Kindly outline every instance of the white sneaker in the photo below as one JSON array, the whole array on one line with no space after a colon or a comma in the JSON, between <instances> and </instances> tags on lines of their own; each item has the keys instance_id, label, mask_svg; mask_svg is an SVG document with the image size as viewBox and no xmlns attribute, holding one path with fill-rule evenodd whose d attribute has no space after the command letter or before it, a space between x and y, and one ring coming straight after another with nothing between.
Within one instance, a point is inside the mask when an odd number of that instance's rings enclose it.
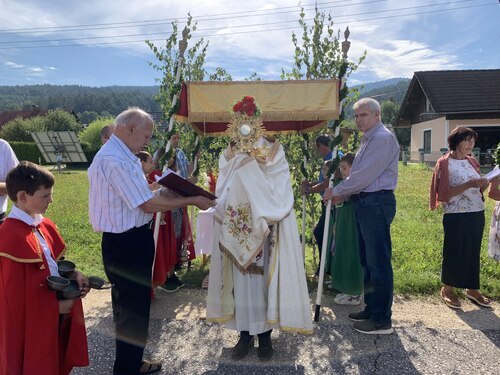
<instances>
[{"instance_id":1,"label":"white sneaker","mask_svg":"<svg viewBox=\"0 0 500 375\"><path fill-rule=\"evenodd\" d=\"M361 296L359 295L351 295L340 293L342 294L338 294L334 299L335 304L343 305L358 305L360 304Z\"/></svg>"}]
</instances>

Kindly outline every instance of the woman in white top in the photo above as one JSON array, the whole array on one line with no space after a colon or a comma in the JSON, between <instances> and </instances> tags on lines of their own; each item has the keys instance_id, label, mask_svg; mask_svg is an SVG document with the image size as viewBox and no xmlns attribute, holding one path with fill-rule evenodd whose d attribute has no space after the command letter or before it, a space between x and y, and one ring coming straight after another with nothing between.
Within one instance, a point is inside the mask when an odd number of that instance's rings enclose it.
<instances>
[{"instance_id":1,"label":"woman in white top","mask_svg":"<svg viewBox=\"0 0 500 375\"><path fill-rule=\"evenodd\" d=\"M441 178L444 173L448 175L446 191L447 200L442 202L444 236L442 269L441 280L443 284L441 291L441 296L444 302L451 308L460 308L461 304L453 288L463 288L467 297L482 306L489 307L491 302L479 292L480 257L480 251L485 222L483 190L488 186L488 181L480 176L479 165L470 155L478 136L474 130L464 127L458 127L451 132L448 138L450 152L444 156L437 164L441 167Z\"/></svg>"}]
</instances>

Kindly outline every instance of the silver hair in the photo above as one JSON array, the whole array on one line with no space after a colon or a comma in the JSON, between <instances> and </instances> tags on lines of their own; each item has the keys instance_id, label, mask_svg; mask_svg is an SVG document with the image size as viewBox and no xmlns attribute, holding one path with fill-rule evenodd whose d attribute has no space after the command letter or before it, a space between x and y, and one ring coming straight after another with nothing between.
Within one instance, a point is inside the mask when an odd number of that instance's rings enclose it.
<instances>
[{"instance_id":1,"label":"silver hair","mask_svg":"<svg viewBox=\"0 0 500 375\"><path fill-rule=\"evenodd\" d=\"M148 124L154 124L154 121L151 115L143 110L137 107L130 107L122 112L115 118L114 123L115 126L123 126L134 125L142 127L146 126Z\"/></svg>"},{"instance_id":2,"label":"silver hair","mask_svg":"<svg viewBox=\"0 0 500 375\"><path fill-rule=\"evenodd\" d=\"M373 113L377 113L376 112L380 113L381 111L380 105L378 101L372 98L363 98L354 103L353 108L355 110L360 107L363 106L368 106L369 110Z\"/></svg>"}]
</instances>

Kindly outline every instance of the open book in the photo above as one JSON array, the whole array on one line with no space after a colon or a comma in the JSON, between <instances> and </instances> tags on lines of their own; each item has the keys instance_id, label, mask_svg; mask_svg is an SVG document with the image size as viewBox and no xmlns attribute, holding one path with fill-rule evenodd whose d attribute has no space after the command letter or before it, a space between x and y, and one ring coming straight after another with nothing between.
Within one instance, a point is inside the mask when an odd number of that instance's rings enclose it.
<instances>
[{"instance_id":1,"label":"open book","mask_svg":"<svg viewBox=\"0 0 500 375\"><path fill-rule=\"evenodd\" d=\"M183 196L204 196L210 199L215 200L217 197L211 193L194 184L180 176L170 169L166 169L168 170L161 176L157 176L155 177L158 183L167 188Z\"/></svg>"},{"instance_id":2,"label":"open book","mask_svg":"<svg viewBox=\"0 0 500 375\"><path fill-rule=\"evenodd\" d=\"M496 166L494 169L485 175L483 176L489 181L490 181L495 178L499 176L500 176L500 171L499 166Z\"/></svg>"}]
</instances>

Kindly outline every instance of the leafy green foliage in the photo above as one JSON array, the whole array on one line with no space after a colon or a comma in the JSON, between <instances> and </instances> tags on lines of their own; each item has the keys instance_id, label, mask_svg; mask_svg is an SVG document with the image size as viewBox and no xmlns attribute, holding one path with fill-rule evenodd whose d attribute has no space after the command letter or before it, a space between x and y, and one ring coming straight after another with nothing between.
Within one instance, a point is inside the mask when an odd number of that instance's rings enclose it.
<instances>
[{"instance_id":1,"label":"leafy green foliage","mask_svg":"<svg viewBox=\"0 0 500 375\"><path fill-rule=\"evenodd\" d=\"M209 74L204 67L208 44L202 37L191 47L187 48L181 60L180 46L176 48L180 42L178 21L173 21L172 26L172 32L166 40L164 47L157 47L151 41L146 41L158 61L157 63L148 62L150 66L162 73L162 78L158 80L160 84L160 89L156 99L162 109L164 121L169 125L171 117L178 111L179 101L174 106L173 101L174 96L179 95L181 86L176 80L177 69L181 69L180 81L203 81L208 73L210 81L227 81L233 78L224 68L216 67L214 72ZM166 143L174 133L180 132L181 146L184 151L193 160L196 155L200 155L199 165L203 168L214 170L218 168L216 161L219 156L214 154L220 150L220 139L206 138L196 143L196 136L191 129L183 124L175 122L171 130L167 129L155 132L155 137L160 141L154 147L165 148ZM183 33L188 43L191 38L191 32L195 31L197 27L189 13ZM160 161L161 166L171 158L172 148L164 155ZM202 148L209 152L199 152ZM192 174L197 175L199 168Z\"/></svg>"},{"instance_id":2,"label":"leafy green foliage","mask_svg":"<svg viewBox=\"0 0 500 375\"><path fill-rule=\"evenodd\" d=\"M78 135L79 140L83 144L87 144L87 150L91 152L96 151L101 147L100 130L105 126L113 123L114 119L110 117L105 118L99 118L92 122L82 131Z\"/></svg>"},{"instance_id":3,"label":"leafy green foliage","mask_svg":"<svg viewBox=\"0 0 500 375\"><path fill-rule=\"evenodd\" d=\"M18 160L27 160L36 163L38 163L44 160L35 142L21 142L11 141L10 144Z\"/></svg>"},{"instance_id":4,"label":"leafy green foliage","mask_svg":"<svg viewBox=\"0 0 500 375\"><path fill-rule=\"evenodd\" d=\"M34 117L30 119L23 119L19 117L6 123L0 130L0 137L10 142L16 141L21 142L31 142L34 140L30 134L32 132L40 132L45 131L45 127L41 117Z\"/></svg>"},{"instance_id":5,"label":"leafy green foliage","mask_svg":"<svg viewBox=\"0 0 500 375\"><path fill-rule=\"evenodd\" d=\"M188 19L183 32L183 37L179 43L179 49L176 49L179 40L178 31L178 20L172 21L172 32L166 42L164 47L158 47L148 40L146 44L150 47L159 63L148 62L150 66L162 73L162 78L158 80L160 84L159 94L155 98L159 104L163 113L163 119L168 124L166 129L155 133L156 138L159 139L159 147L163 149L170 138L179 131L180 125L177 123L170 127L173 116L178 112L179 104L178 97L180 94L182 79L199 81L203 80L206 72L203 66L205 61L206 51L208 45L203 38L199 40L191 47L184 52L181 49L181 43L188 43L191 38L191 31L195 31L197 27L192 21L192 16L188 14ZM161 168L172 156L173 151L171 147L159 161ZM178 68L180 71L178 75Z\"/></svg>"},{"instance_id":6,"label":"leafy green foliage","mask_svg":"<svg viewBox=\"0 0 500 375\"><path fill-rule=\"evenodd\" d=\"M81 126L77 119L71 114L63 110L50 110L46 116L38 116L27 119L23 119L19 117L6 123L0 130L0 137L8 141L32 142L33 139L29 132L63 131L74 131L77 133L81 130Z\"/></svg>"},{"instance_id":7,"label":"leafy green foliage","mask_svg":"<svg viewBox=\"0 0 500 375\"><path fill-rule=\"evenodd\" d=\"M356 62L344 61L342 46L340 39L340 30L335 31L332 16L319 11L316 7L312 25L307 24L303 7L299 16L299 24L303 30L300 39L293 31L292 38L295 52L294 59L294 65L289 73L282 68L281 78L285 80L346 78L355 71L364 59L366 53ZM311 181L316 180L323 161L316 153L311 161L311 151L316 149L315 141L318 135L324 133L329 135L332 139L331 148L338 146L342 143L342 135L335 137L335 130L343 125L344 119L341 112L339 120L332 119L328 123L328 127L306 135L291 134L278 137L287 152L287 158L291 167L292 183L296 195L300 189L300 183L304 179ZM321 203L318 194L307 195L307 202L308 212L319 212ZM344 106L357 98L358 92L354 90L349 91L346 84L340 94L340 100L344 99ZM308 228L312 228L317 220L315 216L307 215ZM331 164L330 175L337 167L340 159L336 158ZM312 243L311 232L308 229L306 236ZM302 211L302 206L297 200L296 209Z\"/></svg>"},{"instance_id":8,"label":"leafy green foliage","mask_svg":"<svg viewBox=\"0 0 500 375\"><path fill-rule=\"evenodd\" d=\"M496 147L494 154L494 161L495 165L500 166L500 142Z\"/></svg>"}]
</instances>

